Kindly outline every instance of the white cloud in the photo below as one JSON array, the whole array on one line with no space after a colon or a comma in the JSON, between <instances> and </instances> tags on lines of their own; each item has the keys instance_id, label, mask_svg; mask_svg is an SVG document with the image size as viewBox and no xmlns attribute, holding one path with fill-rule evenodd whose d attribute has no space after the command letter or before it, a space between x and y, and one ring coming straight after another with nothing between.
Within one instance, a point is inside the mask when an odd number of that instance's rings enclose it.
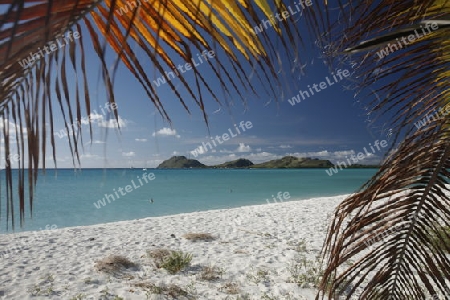
<instances>
[{"instance_id":1,"label":"white cloud","mask_svg":"<svg viewBox=\"0 0 450 300\"><path fill-rule=\"evenodd\" d=\"M288 154L293 156L302 157L309 157L318 158L322 159L329 160L333 163L335 163L338 161L346 161L346 159L351 159L351 155L357 155L357 152L353 150L334 151L322 150L324 151L310 152L304 152L300 153L298 152ZM364 159L357 162L357 163L370 164L378 164L382 158L377 154L379 153L374 154L370 153L368 154L360 152L364 154Z\"/></svg>"},{"instance_id":2,"label":"white cloud","mask_svg":"<svg viewBox=\"0 0 450 300\"><path fill-rule=\"evenodd\" d=\"M245 143L239 143L239 146L236 151L239 152L249 152L251 151L251 147L248 145L243 144Z\"/></svg>"},{"instance_id":3,"label":"white cloud","mask_svg":"<svg viewBox=\"0 0 450 300\"><path fill-rule=\"evenodd\" d=\"M282 149L288 149L293 147L289 145L288 145L280 145L279 147Z\"/></svg>"},{"instance_id":4,"label":"white cloud","mask_svg":"<svg viewBox=\"0 0 450 300\"><path fill-rule=\"evenodd\" d=\"M152 134L154 136L158 135L159 136L176 136L178 138L181 136L177 135L177 134L176 130L166 127L165 127Z\"/></svg>"},{"instance_id":5,"label":"white cloud","mask_svg":"<svg viewBox=\"0 0 450 300\"><path fill-rule=\"evenodd\" d=\"M122 152L122 156L127 157L134 157L136 155L135 152L131 151L132 152Z\"/></svg>"},{"instance_id":6,"label":"white cloud","mask_svg":"<svg viewBox=\"0 0 450 300\"><path fill-rule=\"evenodd\" d=\"M6 125L9 130L10 142L11 143L15 143L16 129L16 125L13 121L7 120L5 121ZM3 118L0 117L0 129L2 133L3 131L4 126L4 122ZM27 129L25 128L25 124L23 124L24 126L22 130L22 131L24 134L24 139L28 138L27 137L26 132L27 134ZM17 129L20 134L20 127L18 123L17 125Z\"/></svg>"},{"instance_id":7,"label":"white cloud","mask_svg":"<svg viewBox=\"0 0 450 300\"><path fill-rule=\"evenodd\" d=\"M84 125L87 125L92 122L97 121L103 121L103 115L95 113L91 113L88 117L83 117L81 118L80 123Z\"/></svg>"},{"instance_id":8,"label":"white cloud","mask_svg":"<svg viewBox=\"0 0 450 300\"><path fill-rule=\"evenodd\" d=\"M146 142L149 140L145 139L141 139L137 138L134 140L137 142Z\"/></svg>"},{"instance_id":9,"label":"white cloud","mask_svg":"<svg viewBox=\"0 0 450 300\"><path fill-rule=\"evenodd\" d=\"M103 119L98 121L98 125L99 127L110 128L121 128L126 127L126 125L127 121L123 119L119 116L117 121L115 118L112 118L108 120L103 120Z\"/></svg>"},{"instance_id":10,"label":"white cloud","mask_svg":"<svg viewBox=\"0 0 450 300\"><path fill-rule=\"evenodd\" d=\"M92 140L90 141L85 143L84 145L88 145L92 143L93 144L103 144L107 143L105 141L97 140L92 141Z\"/></svg>"},{"instance_id":11,"label":"white cloud","mask_svg":"<svg viewBox=\"0 0 450 300\"><path fill-rule=\"evenodd\" d=\"M267 152L259 152L257 153L251 153L248 157L244 157L244 158L248 158L250 160L255 164L265 162L276 159L282 158L283 156Z\"/></svg>"},{"instance_id":12,"label":"white cloud","mask_svg":"<svg viewBox=\"0 0 450 300\"><path fill-rule=\"evenodd\" d=\"M255 154L255 156L260 157L270 157L268 156L280 157L280 156L272 154L273 153L265 152L260 152L262 153Z\"/></svg>"},{"instance_id":13,"label":"white cloud","mask_svg":"<svg viewBox=\"0 0 450 300\"><path fill-rule=\"evenodd\" d=\"M93 159L102 158L98 155L87 153L80 155L80 159L92 159L93 157Z\"/></svg>"},{"instance_id":14,"label":"white cloud","mask_svg":"<svg viewBox=\"0 0 450 300\"><path fill-rule=\"evenodd\" d=\"M80 121L81 125L88 125L91 123L96 123L100 127L111 128L126 127L127 123L127 121L118 116L118 120L114 117L108 118L110 119L105 120L103 115L96 113L92 113L87 117L82 117ZM72 124L72 129L77 127L77 122L74 122L74 124Z\"/></svg>"},{"instance_id":15,"label":"white cloud","mask_svg":"<svg viewBox=\"0 0 450 300\"><path fill-rule=\"evenodd\" d=\"M79 121L75 120L72 124L67 124L67 129L63 124L63 127L58 131L53 134L59 137L59 138L63 138L68 136L68 135L72 136L73 134L78 135L78 130L81 125L88 125L97 124L97 127L110 128L116 128L116 129L120 128L127 127L128 121L124 119L119 116L117 120L113 117L107 120L105 120L103 115L95 113L91 113L88 117L82 117ZM96 126L92 126L93 128Z\"/></svg>"},{"instance_id":16,"label":"white cloud","mask_svg":"<svg viewBox=\"0 0 450 300\"><path fill-rule=\"evenodd\" d=\"M355 153L355 151L353 150L347 150L345 151L335 151L334 154L335 156L340 157L344 157L350 155L354 155Z\"/></svg>"},{"instance_id":17,"label":"white cloud","mask_svg":"<svg viewBox=\"0 0 450 300\"><path fill-rule=\"evenodd\" d=\"M218 153L234 153L234 152L229 150L223 149L222 149L218 151L220 152Z\"/></svg>"},{"instance_id":18,"label":"white cloud","mask_svg":"<svg viewBox=\"0 0 450 300\"><path fill-rule=\"evenodd\" d=\"M80 121L81 124L84 125L88 125L90 123L89 118L83 117L82 117ZM74 124L73 128L74 126L76 129L76 125Z\"/></svg>"}]
</instances>

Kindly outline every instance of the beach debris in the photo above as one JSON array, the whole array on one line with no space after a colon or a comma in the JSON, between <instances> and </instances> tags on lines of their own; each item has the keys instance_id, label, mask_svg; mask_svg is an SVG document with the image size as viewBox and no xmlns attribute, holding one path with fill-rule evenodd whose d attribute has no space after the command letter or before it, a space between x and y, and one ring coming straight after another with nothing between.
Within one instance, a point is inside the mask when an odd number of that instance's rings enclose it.
<instances>
[{"instance_id":1,"label":"beach debris","mask_svg":"<svg viewBox=\"0 0 450 300\"><path fill-rule=\"evenodd\" d=\"M212 241L216 239L217 238L208 233L188 233L184 235L183 234L183 238L194 242L201 241L207 242Z\"/></svg>"},{"instance_id":2,"label":"beach debris","mask_svg":"<svg viewBox=\"0 0 450 300\"><path fill-rule=\"evenodd\" d=\"M115 273L122 270L123 269L135 268L138 266L137 264L132 262L127 258L123 256L117 255L111 255L96 262L95 268L96 267L98 271L102 271L108 273Z\"/></svg>"},{"instance_id":3,"label":"beach debris","mask_svg":"<svg viewBox=\"0 0 450 300\"><path fill-rule=\"evenodd\" d=\"M207 265L209 266L203 266L200 274L198 274L198 278L201 280L206 281L216 281L220 279L224 273L225 272L224 269L216 266Z\"/></svg>"}]
</instances>

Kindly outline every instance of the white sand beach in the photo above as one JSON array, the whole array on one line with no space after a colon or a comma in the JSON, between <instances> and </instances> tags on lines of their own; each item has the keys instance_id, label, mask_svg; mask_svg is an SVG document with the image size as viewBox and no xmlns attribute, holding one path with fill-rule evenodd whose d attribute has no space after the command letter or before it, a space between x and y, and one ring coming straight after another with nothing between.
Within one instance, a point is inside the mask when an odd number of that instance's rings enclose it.
<instances>
[{"instance_id":1,"label":"white sand beach","mask_svg":"<svg viewBox=\"0 0 450 300\"><path fill-rule=\"evenodd\" d=\"M321 249L329 219L334 209L346 196L337 196L229 209L199 212L88 226L0 235L0 299L300 299L314 299L315 292L305 284L301 287L293 279L293 274L306 271L300 267L305 263L313 263ZM158 268L147 252L159 249L177 250L192 254L191 265L173 276L163 268ZM136 263L135 267L120 269L114 273L98 270L96 262L112 255L121 255ZM209 233L216 239L208 241L192 241L182 236L189 233ZM15 251L3 252L14 243L20 245Z\"/></svg>"}]
</instances>

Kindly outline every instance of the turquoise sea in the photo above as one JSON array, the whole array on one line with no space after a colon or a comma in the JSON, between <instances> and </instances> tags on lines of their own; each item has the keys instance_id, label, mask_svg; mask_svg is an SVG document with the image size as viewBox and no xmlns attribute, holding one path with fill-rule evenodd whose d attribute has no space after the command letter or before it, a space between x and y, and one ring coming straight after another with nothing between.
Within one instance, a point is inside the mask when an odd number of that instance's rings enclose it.
<instances>
[{"instance_id":1,"label":"turquoise sea","mask_svg":"<svg viewBox=\"0 0 450 300\"><path fill-rule=\"evenodd\" d=\"M341 195L354 192L375 173L377 169L350 169L342 170L332 176L328 176L324 169L241 169L237 170L213 169L202 170L198 169L174 170L150 169L87 169L74 171L73 169L58 169L55 175L55 170L47 170L46 175L39 176L35 195L32 220L29 215L29 204L26 200L26 216L24 227L20 229L16 215L16 231L40 230L50 226L58 228L87 225L157 216L216 209L231 208L249 205L266 205L268 200L273 203L272 195L276 196L278 192L288 192L291 200L299 200L317 197ZM4 203L5 191L2 186L0 233L4 233L6 226ZM150 179L154 173L154 179L143 180L145 172ZM110 204L105 197L105 194L109 195ZM16 197L15 205L16 213L18 205Z\"/></svg>"}]
</instances>

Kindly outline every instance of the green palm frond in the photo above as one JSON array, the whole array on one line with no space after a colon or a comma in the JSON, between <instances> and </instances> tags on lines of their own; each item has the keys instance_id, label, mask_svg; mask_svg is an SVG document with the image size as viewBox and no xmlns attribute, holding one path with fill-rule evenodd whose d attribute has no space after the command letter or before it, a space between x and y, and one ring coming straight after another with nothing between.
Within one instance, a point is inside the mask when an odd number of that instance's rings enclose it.
<instances>
[{"instance_id":1,"label":"green palm frond","mask_svg":"<svg viewBox=\"0 0 450 300\"><path fill-rule=\"evenodd\" d=\"M380 98L367 101L367 109L373 114L391 116L391 122L385 126L396 133L390 152L377 174L358 192L338 206L330 228L324 249L326 268L319 298L341 292L338 287L344 282L351 282L350 289L342 298L347 300L357 291L361 299L424 299L428 297L448 297L450 293L450 245L436 242L436 236L448 241L448 232L441 230L450 224L450 150L449 135L450 91L449 87L450 71L450 30L446 16L450 15L450 1L381 1L375 4L370 1L362 1L358 6L343 8L343 14L355 17L349 22L345 21L343 33L328 40L334 47L331 52L338 53L348 52L355 53L350 59L364 62L356 72L360 81L356 87L362 90L370 85ZM412 33L420 22L433 22L439 22L439 29L421 37L398 51L393 51L381 59L375 53L391 42L397 44L398 38ZM423 126L413 126L419 121L423 122ZM349 268L347 261L356 261ZM330 281L333 288L328 291Z\"/></svg>"}]
</instances>

